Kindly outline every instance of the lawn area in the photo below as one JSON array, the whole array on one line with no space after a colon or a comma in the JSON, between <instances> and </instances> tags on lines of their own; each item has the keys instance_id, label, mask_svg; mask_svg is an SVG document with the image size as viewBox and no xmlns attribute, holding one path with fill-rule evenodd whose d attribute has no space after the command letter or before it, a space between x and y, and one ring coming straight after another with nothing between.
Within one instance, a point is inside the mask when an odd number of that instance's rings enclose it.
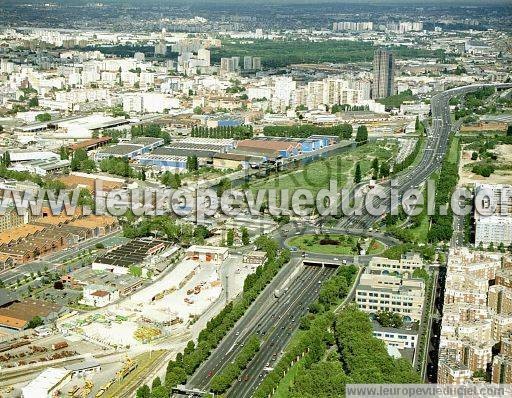
<instances>
[{"instance_id":1,"label":"lawn area","mask_svg":"<svg viewBox=\"0 0 512 398\"><path fill-rule=\"evenodd\" d=\"M291 195L296 190L300 188L306 188L316 195L320 189L329 189L329 180L336 180L339 189L346 186L353 181L355 168L355 164L359 161L363 177L369 175L372 160L376 157L381 161L388 161L397 155L397 144L391 141L384 141L382 142L374 142L358 147L351 151L309 163L298 170L291 171L285 174L275 177L259 180L251 184L251 189L254 191L261 189L288 189Z\"/></svg>"},{"instance_id":2,"label":"lawn area","mask_svg":"<svg viewBox=\"0 0 512 398\"><path fill-rule=\"evenodd\" d=\"M221 177L232 173L237 170L220 170L214 169L210 167L201 167L198 171L194 172L188 172L180 176L183 183L194 183L200 180L209 180Z\"/></svg>"},{"instance_id":3,"label":"lawn area","mask_svg":"<svg viewBox=\"0 0 512 398\"><path fill-rule=\"evenodd\" d=\"M294 247L301 251L323 254L342 255L353 255L358 253L360 242L363 238L357 236L334 234L315 235L311 234L307 234L294 237L287 242L289 246ZM377 251L383 251L384 247L380 242L376 242L372 250Z\"/></svg>"},{"instance_id":4,"label":"lawn area","mask_svg":"<svg viewBox=\"0 0 512 398\"><path fill-rule=\"evenodd\" d=\"M281 381L278 386L273 396L275 398L288 398L290 389L293 385L293 381L299 372L304 366L302 358L292 366L288 372Z\"/></svg>"},{"instance_id":5,"label":"lawn area","mask_svg":"<svg viewBox=\"0 0 512 398\"><path fill-rule=\"evenodd\" d=\"M430 222L430 218L426 216L421 220L420 226L409 230L411 232L415 242L422 243L427 243L428 234L429 230Z\"/></svg>"},{"instance_id":6,"label":"lawn area","mask_svg":"<svg viewBox=\"0 0 512 398\"><path fill-rule=\"evenodd\" d=\"M457 163L459 159L460 148L459 141L460 143L460 138L454 136L451 142L447 159L450 163Z\"/></svg>"},{"instance_id":7,"label":"lawn area","mask_svg":"<svg viewBox=\"0 0 512 398\"><path fill-rule=\"evenodd\" d=\"M366 254L369 255L373 255L378 254L383 252L386 248L384 244L374 239L374 240L371 241Z\"/></svg>"}]
</instances>

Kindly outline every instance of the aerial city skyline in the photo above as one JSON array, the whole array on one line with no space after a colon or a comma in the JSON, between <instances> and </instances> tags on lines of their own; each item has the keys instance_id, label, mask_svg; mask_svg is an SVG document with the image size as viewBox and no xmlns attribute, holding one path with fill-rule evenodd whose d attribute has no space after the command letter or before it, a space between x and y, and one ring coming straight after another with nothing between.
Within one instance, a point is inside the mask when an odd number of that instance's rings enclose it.
<instances>
[{"instance_id":1,"label":"aerial city skyline","mask_svg":"<svg viewBox=\"0 0 512 398\"><path fill-rule=\"evenodd\" d=\"M86 1L5 1L0 4L0 397L136 397L321 398L348 397L500 397L512 395L512 11L510 2L300 1L240 2Z\"/></svg>"}]
</instances>

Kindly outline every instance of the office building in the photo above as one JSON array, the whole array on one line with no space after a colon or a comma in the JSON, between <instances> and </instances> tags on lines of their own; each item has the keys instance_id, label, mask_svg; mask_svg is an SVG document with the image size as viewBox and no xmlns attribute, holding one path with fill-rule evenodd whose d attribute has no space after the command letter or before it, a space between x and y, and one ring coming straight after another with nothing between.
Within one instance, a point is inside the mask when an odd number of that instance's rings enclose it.
<instances>
[{"instance_id":1,"label":"office building","mask_svg":"<svg viewBox=\"0 0 512 398\"><path fill-rule=\"evenodd\" d=\"M384 327L377 323L379 322L373 321L373 336L383 341L389 346L395 347L400 350L407 349L415 349L417 345L418 341L418 334L416 331L405 329L400 328Z\"/></svg>"},{"instance_id":2,"label":"office building","mask_svg":"<svg viewBox=\"0 0 512 398\"><path fill-rule=\"evenodd\" d=\"M394 77L395 69L394 56L392 52L384 49L377 49L374 54L373 67L373 82L372 95L373 99L385 98L394 94Z\"/></svg>"},{"instance_id":3,"label":"office building","mask_svg":"<svg viewBox=\"0 0 512 398\"><path fill-rule=\"evenodd\" d=\"M373 257L370 261L368 268L371 270L380 271L390 273L396 272L401 273L407 272L411 275L417 269L423 268L423 261L420 255L416 253L407 253L399 260L395 260L382 257Z\"/></svg>"},{"instance_id":4,"label":"office building","mask_svg":"<svg viewBox=\"0 0 512 398\"><path fill-rule=\"evenodd\" d=\"M356 303L361 311L371 314L376 314L381 311L387 311L399 314L403 317L405 322L421 321L425 295L424 293L425 287L423 280L419 279L407 279L399 276L369 271L361 276L359 284L356 289Z\"/></svg>"}]
</instances>

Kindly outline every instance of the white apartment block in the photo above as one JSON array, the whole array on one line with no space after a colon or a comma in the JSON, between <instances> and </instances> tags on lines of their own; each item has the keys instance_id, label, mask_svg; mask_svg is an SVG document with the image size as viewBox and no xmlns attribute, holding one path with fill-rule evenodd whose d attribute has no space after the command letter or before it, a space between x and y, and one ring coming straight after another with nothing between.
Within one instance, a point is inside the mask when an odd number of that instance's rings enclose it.
<instances>
[{"instance_id":1,"label":"white apartment block","mask_svg":"<svg viewBox=\"0 0 512 398\"><path fill-rule=\"evenodd\" d=\"M128 113L164 113L165 110L176 109L180 107L180 100L163 93L146 92L144 93L136 93L128 94L123 96L123 110Z\"/></svg>"},{"instance_id":2,"label":"white apartment block","mask_svg":"<svg viewBox=\"0 0 512 398\"><path fill-rule=\"evenodd\" d=\"M476 221L475 244L478 246L488 247L492 244L495 248L502 244L506 247L512 244L512 216L490 216L488 217L479 217Z\"/></svg>"},{"instance_id":3,"label":"white apartment block","mask_svg":"<svg viewBox=\"0 0 512 398\"><path fill-rule=\"evenodd\" d=\"M334 22L333 25L333 31L369 31L373 30L373 22L369 21L360 22L344 21L342 22Z\"/></svg>"},{"instance_id":4,"label":"white apartment block","mask_svg":"<svg viewBox=\"0 0 512 398\"><path fill-rule=\"evenodd\" d=\"M359 284L356 289L356 302L360 310L370 314L375 314L381 311L388 311L397 313L403 316L405 321L421 321L425 295L425 285L422 279L408 279L398 276L375 273L366 273L361 276Z\"/></svg>"},{"instance_id":5,"label":"white apartment block","mask_svg":"<svg viewBox=\"0 0 512 398\"><path fill-rule=\"evenodd\" d=\"M478 246L488 247L491 243L496 247L501 244L508 246L512 244L512 186L499 184L494 185L486 184L477 184L475 187L475 224L476 228L475 235L475 244Z\"/></svg>"}]
</instances>

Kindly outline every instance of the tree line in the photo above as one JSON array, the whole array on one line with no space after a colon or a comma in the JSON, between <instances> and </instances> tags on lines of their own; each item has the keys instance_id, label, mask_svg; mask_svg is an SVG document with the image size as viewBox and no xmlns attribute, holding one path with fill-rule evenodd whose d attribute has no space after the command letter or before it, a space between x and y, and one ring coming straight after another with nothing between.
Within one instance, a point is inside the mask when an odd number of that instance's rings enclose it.
<instances>
[{"instance_id":1,"label":"tree line","mask_svg":"<svg viewBox=\"0 0 512 398\"><path fill-rule=\"evenodd\" d=\"M351 125L346 123L330 126L325 127L321 126L301 124L302 125L278 126L265 126L263 129L263 133L267 136L301 138L307 138L313 135L325 135L336 136L342 139L350 139L353 133L353 129Z\"/></svg>"},{"instance_id":2,"label":"tree line","mask_svg":"<svg viewBox=\"0 0 512 398\"><path fill-rule=\"evenodd\" d=\"M214 127L193 126L191 130L191 136L194 137L205 138L228 139L232 139L239 140L248 139L253 137L253 125L243 125L241 126L221 126L213 128Z\"/></svg>"},{"instance_id":3,"label":"tree line","mask_svg":"<svg viewBox=\"0 0 512 398\"><path fill-rule=\"evenodd\" d=\"M450 205L452 192L455 190L458 180L458 161L454 162L450 162L448 152L443 162L442 167L436 180L436 188L435 203L436 209L435 214L431 216L431 226L428 235L428 240L433 243L445 241L449 241L453 234L453 212ZM448 206L446 215L439 214L441 206ZM452 146L453 136L451 136L448 148ZM458 146L457 150L461 149Z\"/></svg>"}]
</instances>

